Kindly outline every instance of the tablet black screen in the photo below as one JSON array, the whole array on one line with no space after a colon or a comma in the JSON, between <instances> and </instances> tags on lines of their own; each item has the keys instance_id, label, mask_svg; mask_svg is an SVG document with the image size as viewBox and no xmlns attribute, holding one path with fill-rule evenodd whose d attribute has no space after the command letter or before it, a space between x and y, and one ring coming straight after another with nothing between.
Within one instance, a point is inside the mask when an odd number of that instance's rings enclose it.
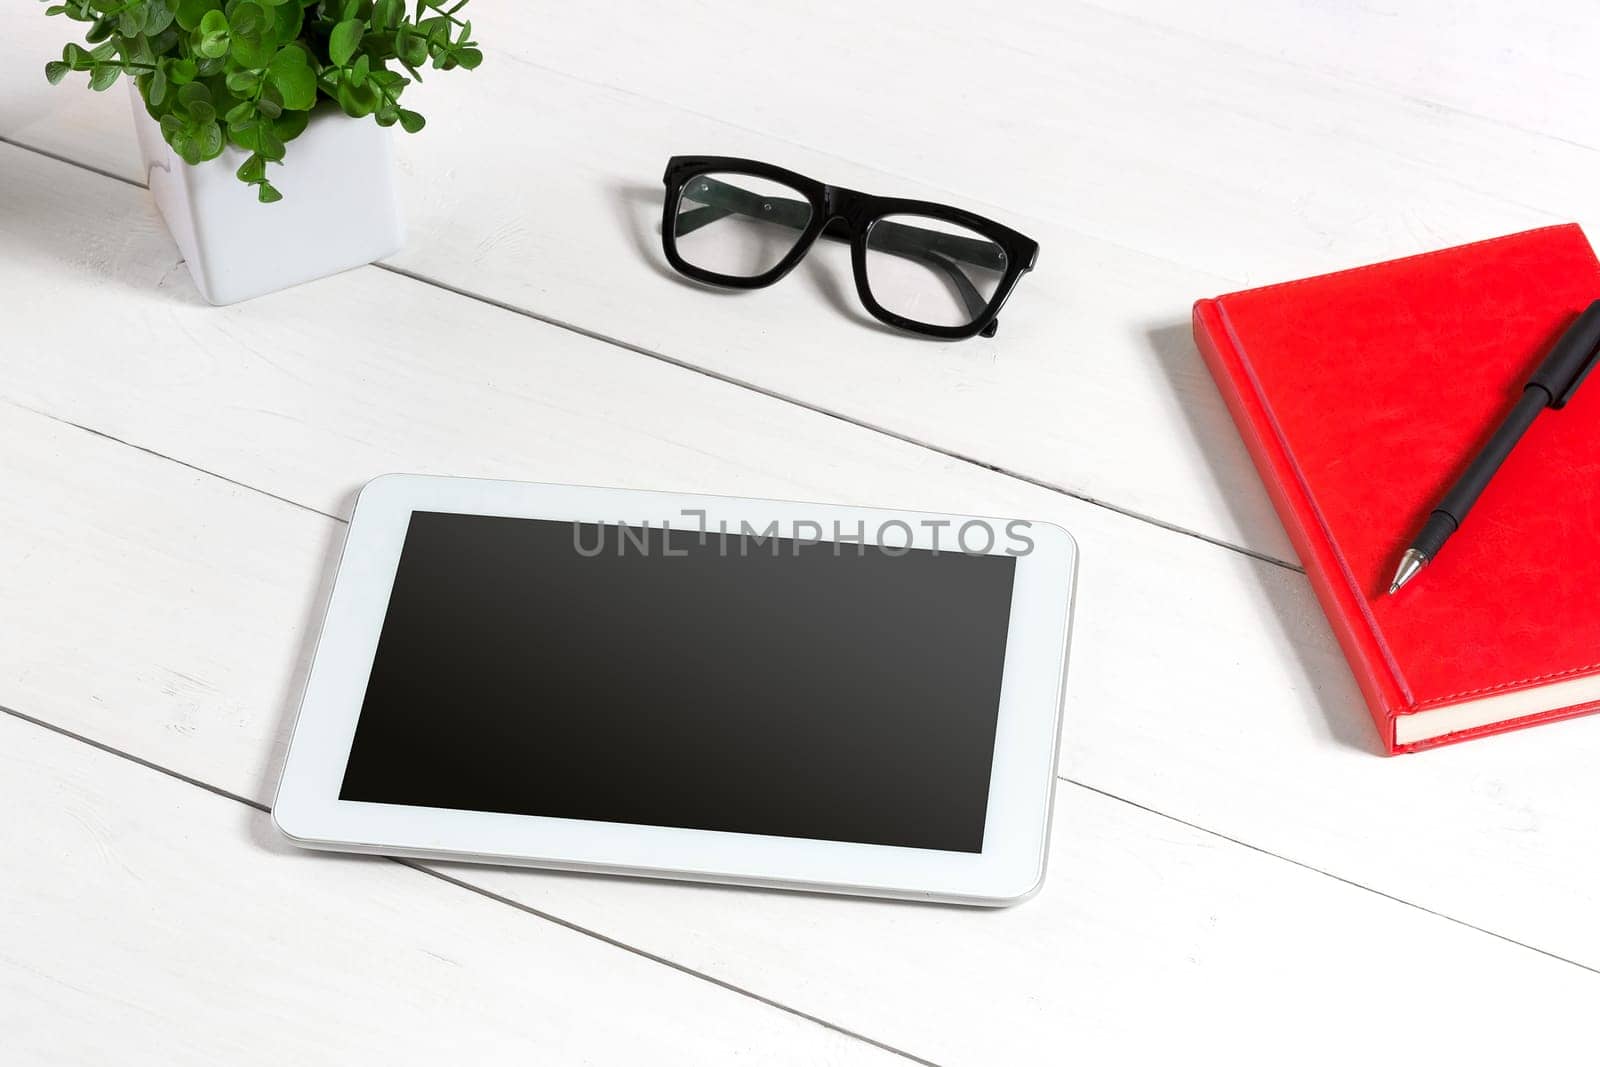
<instances>
[{"instance_id":1,"label":"tablet black screen","mask_svg":"<svg viewBox=\"0 0 1600 1067\"><path fill-rule=\"evenodd\" d=\"M340 794L346 800L690 828L969 852L981 852L1015 565L1014 557L903 549L554 521L418 512L411 518Z\"/></svg>"}]
</instances>

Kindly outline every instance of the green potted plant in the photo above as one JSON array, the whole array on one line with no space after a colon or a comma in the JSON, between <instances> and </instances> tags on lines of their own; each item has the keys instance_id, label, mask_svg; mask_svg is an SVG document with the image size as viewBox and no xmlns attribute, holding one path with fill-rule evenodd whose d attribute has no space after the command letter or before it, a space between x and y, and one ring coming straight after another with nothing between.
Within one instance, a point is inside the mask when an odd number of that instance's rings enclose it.
<instances>
[{"instance_id":1,"label":"green potted plant","mask_svg":"<svg viewBox=\"0 0 1600 1067\"><path fill-rule=\"evenodd\" d=\"M103 91L127 74L149 186L202 296L216 305L235 302L372 261L397 251L403 242L388 127L420 132L425 119L401 103L402 93L424 70L474 69L483 57L461 12L468 0L384 0L49 0L48 13L88 24L84 44L71 43L44 71L53 84L76 72L87 73L90 88Z\"/></svg>"}]
</instances>

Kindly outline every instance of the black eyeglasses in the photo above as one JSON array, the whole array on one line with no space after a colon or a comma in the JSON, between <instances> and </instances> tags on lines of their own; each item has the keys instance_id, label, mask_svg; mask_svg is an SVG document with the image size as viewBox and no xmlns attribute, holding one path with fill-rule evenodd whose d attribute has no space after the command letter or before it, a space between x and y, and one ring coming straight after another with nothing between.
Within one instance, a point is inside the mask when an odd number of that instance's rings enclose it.
<instances>
[{"instance_id":1,"label":"black eyeglasses","mask_svg":"<svg viewBox=\"0 0 1600 1067\"><path fill-rule=\"evenodd\" d=\"M1021 275L1034 267L1038 246L1034 241L996 222L957 208L924 201L881 197L827 185L778 167L747 159L677 155L668 162L662 233L665 256L677 271L696 280L731 288L756 289L776 283L798 264L820 235L850 241L856 289L863 304L875 318L900 329L946 339L995 336L998 313Z\"/></svg>"}]
</instances>

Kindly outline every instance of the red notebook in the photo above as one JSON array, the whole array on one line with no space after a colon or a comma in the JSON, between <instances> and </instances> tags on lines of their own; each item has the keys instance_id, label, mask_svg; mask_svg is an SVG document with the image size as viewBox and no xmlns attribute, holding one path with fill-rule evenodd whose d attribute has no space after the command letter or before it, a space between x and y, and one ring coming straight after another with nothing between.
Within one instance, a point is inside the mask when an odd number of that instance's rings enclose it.
<instances>
[{"instance_id":1,"label":"red notebook","mask_svg":"<svg viewBox=\"0 0 1600 1067\"><path fill-rule=\"evenodd\" d=\"M1299 281L1201 300L1194 309L1194 335L1275 503L1360 685L1388 752L1404 752L1600 710L1600 375L1584 385L1565 408L1543 411L1436 559L1396 596L1385 595L1399 557L1432 508L1516 400L1555 339L1600 292L1600 265L1578 225L1562 225Z\"/></svg>"}]
</instances>

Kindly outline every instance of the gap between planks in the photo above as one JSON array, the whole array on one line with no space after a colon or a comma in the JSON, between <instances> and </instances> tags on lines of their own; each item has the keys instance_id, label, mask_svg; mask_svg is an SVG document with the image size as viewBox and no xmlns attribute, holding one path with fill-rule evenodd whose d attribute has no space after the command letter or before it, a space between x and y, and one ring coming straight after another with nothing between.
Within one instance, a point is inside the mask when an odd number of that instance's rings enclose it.
<instances>
[{"instance_id":1,"label":"gap between planks","mask_svg":"<svg viewBox=\"0 0 1600 1067\"><path fill-rule=\"evenodd\" d=\"M1160 520L982 460L726 375L579 325L553 318L401 268L379 263L372 265L388 273L600 342L859 428L1166 530L1291 572L1305 573L1299 565ZM1255 852L1563 963L1600 975L1600 969L1452 916L1060 774L1059 781ZM388 858L402 865L700 979L918 1063L932 1062L639 948L410 861ZM54 414L10 402L34 414L287 505L347 525L349 520ZM265 813L267 806L2 705L0 711ZM0 143L137 188L146 188L142 183L0 135Z\"/></svg>"},{"instance_id":2,"label":"gap between planks","mask_svg":"<svg viewBox=\"0 0 1600 1067\"><path fill-rule=\"evenodd\" d=\"M735 984L614 938L601 932L570 921L433 869L418 861L398 857L377 855L370 857L400 866L503 905L719 988L926 1067L940 1067L939 1064ZM5 705L0 705L0 713L205 791L215 796L267 814L272 810L267 804L238 794Z\"/></svg>"},{"instance_id":3,"label":"gap between planks","mask_svg":"<svg viewBox=\"0 0 1600 1067\"><path fill-rule=\"evenodd\" d=\"M1059 773L1058 781L1272 859L1277 860L1428 915L1589 972L1600 974L1600 969L1365 884ZM634 946L514 900L432 870L415 861L385 857L396 862L536 916L772 1006L919 1063L931 1063L909 1053ZM244 490L347 526L349 520L227 477L193 464L43 411L6 401L10 405L109 442L124 446ZM264 812L270 812L269 806L1 704L0 711L220 796Z\"/></svg>"},{"instance_id":4,"label":"gap between planks","mask_svg":"<svg viewBox=\"0 0 1600 1067\"><path fill-rule=\"evenodd\" d=\"M468 290L408 269L377 262L370 265L396 276L636 354L693 374L817 414L1058 495L1063 496L1181 536L1187 537L1293 573L1305 574L1301 565L1157 518L972 456L820 405L629 342L624 339ZM2 135L0 143L140 189L148 188L141 183ZM102 434L110 440L149 452L137 444ZM183 461L153 452L149 453L179 463ZM97 433L88 427L68 422L77 428ZM244 488L255 488L225 479Z\"/></svg>"},{"instance_id":5,"label":"gap between planks","mask_svg":"<svg viewBox=\"0 0 1600 1067\"><path fill-rule=\"evenodd\" d=\"M794 398L772 390L693 365L637 345L490 298L406 270L379 263L373 265L392 274L573 333L878 434L925 449L961 462L1283 569L1304 574L1301 566L1260 553L1033 478ZM1357 888L1426 914L1593 973L1600 973L1596 968L1289 857L1060 774L1058 780L1238 846ZM349 520L51 413L8 402L51 420L313 514L347 525ZM268 807L2 706L3 711L228 798L267 812ZM722 981L665 959L465 883L455 883L476 892L716 984ZM732 990L917 1062L927 1062L903 1051L730 985ZM0 142L140 189L145 185L0 135ZM457 881L412 863L404 864L451 882Z\"/></svg>"}]
</instances>

